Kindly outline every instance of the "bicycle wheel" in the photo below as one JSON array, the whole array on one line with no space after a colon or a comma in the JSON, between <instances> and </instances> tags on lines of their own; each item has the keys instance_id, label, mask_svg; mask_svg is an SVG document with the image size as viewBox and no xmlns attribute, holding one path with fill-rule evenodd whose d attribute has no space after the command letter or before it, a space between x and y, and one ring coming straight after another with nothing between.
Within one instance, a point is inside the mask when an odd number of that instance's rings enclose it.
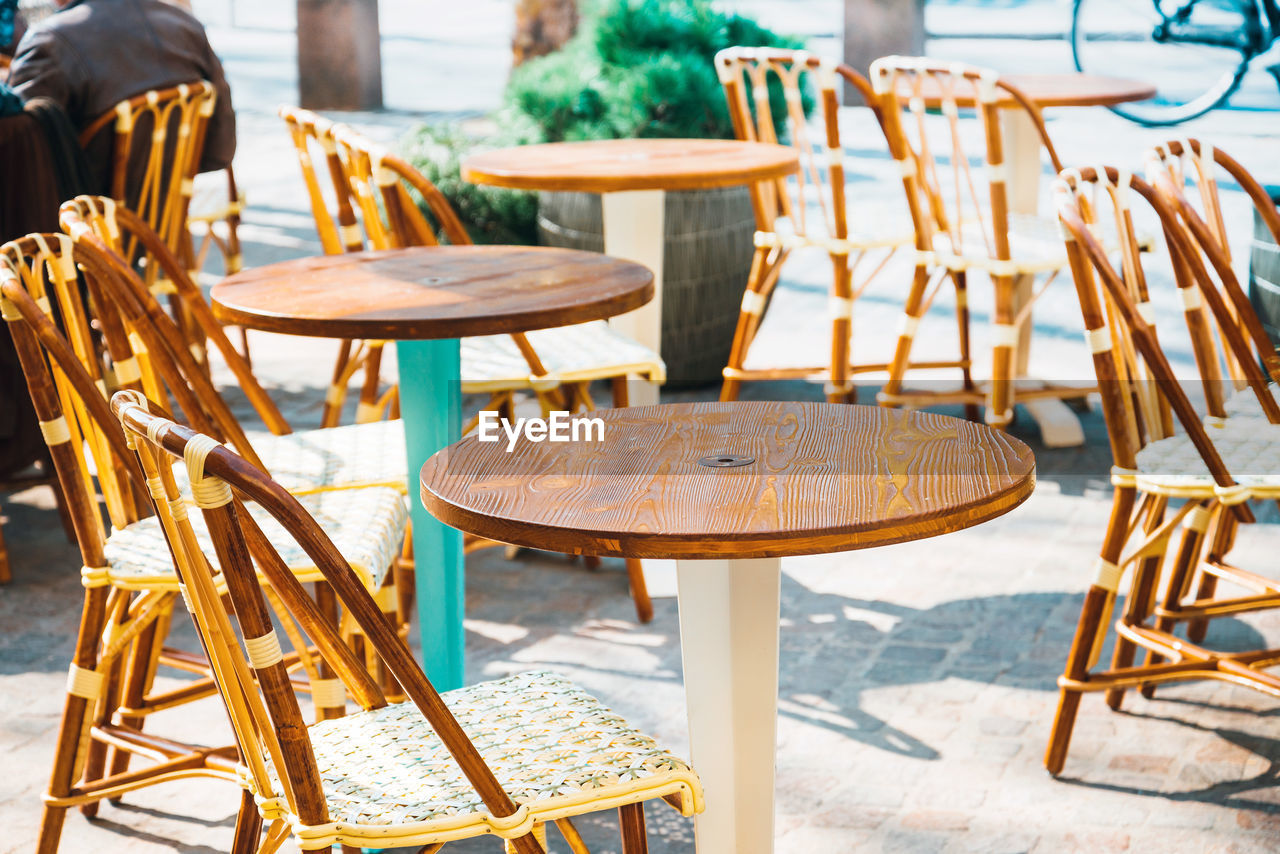
<instances>
[{"instance_id":1,"label":"bicycle wheel","mask_svg":"<svg viewBox=\"0 0 1280 854\"><path fill-rule=\"evenodd\" d=\"M1171 125L1199 116L1223 102L1238 86L1263 37L1257 11L1251 0L1074 0L1071 46L1077 69L1086 73L1146 80L1157 84L1157 96L1149 101L1112 106L1115 113L1148 126Z\"/></svg>"}]
</instances>

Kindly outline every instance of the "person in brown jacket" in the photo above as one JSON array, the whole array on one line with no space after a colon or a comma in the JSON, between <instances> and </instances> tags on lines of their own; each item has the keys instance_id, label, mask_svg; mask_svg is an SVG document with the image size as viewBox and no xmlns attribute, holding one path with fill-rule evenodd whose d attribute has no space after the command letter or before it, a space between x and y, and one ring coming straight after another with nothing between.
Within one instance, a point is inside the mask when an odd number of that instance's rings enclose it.
<instances>
[{"instance_id":1,"label":"person in brown jacket","mask_svg":"<svg viewBox=\"0 0 1280 854\"><path fill-rule=\"evenodd\" d=\"M221 64L210 45L202 25L187 11L165 0L58 0L60 10L26 32L19 44L10 70L9 83L22 98L47 97L61 105L79 132L122 100L149 90L161 89L202 79L210 81L218 91L215 111L209 122L200 171L213 171L230 166L236 147L235 117L229 88ZM111 133L101 133L86 146L86 156L99 192L109 193Z\"/></svg>"}]
</instances>

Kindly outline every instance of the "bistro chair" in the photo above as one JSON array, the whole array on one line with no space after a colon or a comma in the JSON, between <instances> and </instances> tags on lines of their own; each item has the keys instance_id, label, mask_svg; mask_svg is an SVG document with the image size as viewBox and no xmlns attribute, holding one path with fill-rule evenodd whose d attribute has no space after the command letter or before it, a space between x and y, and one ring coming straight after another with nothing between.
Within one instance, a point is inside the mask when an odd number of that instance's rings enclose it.
<instances>
[{"instance_id":1,"label":"bistro chair","mask_svg":"<svg viewBox=\"0 0 1280 854\"><path fill-rule=\"evenodd\" d=\"M1269 426L1246 432L1206 428L1165 358L1148 310L1149 295L1130 205L1134 198L1144 199L1161 220L1196 349L1206 319L1189 311L1199 304L1194 293L1204 272L1195 248L1178 227L1173 209L1148 182L1118 170L1100 167L1067 170L1054 185L1063 235L1092 353L1113 456L1112 482L1115 487L1111 517L1066 665L1045 764L1054 775L1062 770L1082 693L1105 690L1110 707L1118 708L1125 690L1176 681L1215 679L1243 685L1280 697L1280 679L1263 669L1280 662L1280 650L1221 651L1208 649L1173 633L1176 622L1271 608L1280 603L1274 587L1267 593L1231 600L1208 600L1182 605L1199 562L1220 563L1234 542L1238 524L1255 520L1246 502L1254 498L1280 498L1280 482L1274 460L1280 432ZM1132 565L1132 576L1123 614L1114 624L1117 637L1111 668L1095 670L1122 577ZM1117 237L1118 253L1106 248L1099 210L1108 207ZM1265 384L1258 370L1250 384L1265 394ZM1139 647L1148 653L1143 665L1131 664Z\"/></svg>"},{"instance_id":2,"label":"bistro chair","mask_svg":"<svg viewBox=\"0 0 1280 854\"><path fill-rule=\"evenodd\" d=\"M88 243L104 253L118 274L106 281L115 292L120 311L132 311L136 321L167 343L170 360L156 363L164 373L163 381L176 390L188 390L216 427L242 454L271 471L277 479L299 494L381 486L408 495L408 478L402 422L391 421L294 432L251 371L247 361L231 345L200 291L174 256L138 216L104 198L84 196L62 205L62 224L76 243ZM207 377L206 366L184 347L185 337L143 283L111 248L127 236L142 245L173 284L173 295L206 339L212 342L235 377L240 388L270 432L245 431ZM403 551L389 583L380 592L380 600L406 636L414 588L411 538L405 537ZM141 339L130 337L131 346Z\"/></svg>"},{"instance_id":3,"label":"bistro chair","mask_svg":"<svg viewBox=\"0 0 1280 854\"><path fill-rule=\"evenodd\" d=\"M238 232L245 204L244 194L238 188L232 167L228 167L219 173L209 175L205 182L196 177L189 209L187 221L194 247L192 270L199 271L204 269L209 253L216 248L222 257L224 275L232 275L243 270L243 258ZM195 237L198 230L201 239L196 244Z\"/></svg>"},{"instance_id":4,"label":"bistro chair","mask_svg":"<svg viewBox=\"0 0 1280 854\"><path fill-rule=\"evenodd\" d=\"M1148 177L1176 211L1187 234L1208 261L1210 276L1200 283L1215 292L1205 291L1205 299L1224 341L1220 371L1229 390L1237 393L1222 400L1222 417L1271 420L1257 407L1258 397L1245 391L1250 364L1260 363L1266 371L1274 392L1280 376L1280 356L1233 269L1233 251L1226 231L1218 189L1218 174L1222 172L1245 192L1261 220L1274 239L1280 240L1280 214L1266 190L1237 160L1211 144L1192 139L1172 140L1149 151L1146 156Z\"/></svg>"},{"instance_id":5,"label":"bistro chair","mask_svg":"<svg viewBox=\"0 0 1280 854\"><path fill-rule=\"evenodd\" d=\"M1193 275L1198 288L1181 291L1189 297L1184 307L1189 327L1201 331L1194 351L1203 381L1207 412L1205 424L1213 430L1251 430L1280 422L1280 408L1275 404L1276 381L1280 376L1280 357L1232 267L1232 253L1224 223L1218 191L1218 172L1223 172L1249 196L1263 223L1273 236L1280 239L1280 216L1266 191L1238 161L1208 143L1187 139L1171 141L1146 153L1148 178L1175 211L1185 240L1199 252L1190 263L1178 268L1185 279ZM1214 601L1219 579L1226 580L1257 595L1276 595L1280 590L1276 582L1226 562L1224 555L1200 563L1198 584L1194 601L1198 605ZM1197 642L1204 640L1208 620L1192 619L1188 627L1189 638ZM1223 533L1228 540L1234 532Z\"/></svg>"},{"instance_id":6,"label":"bistro chair","mask_svg":"<svg viewBox=\"0 0 1280 854\"><path fill-rule=\"evenodd\" d=\"M497 409L517 391L537 393L544 408L564 408L574 411L595 408L587 386L594 380L610 381L614 406L627 406L626 378L632 374L660 384L665 378L665 366L657 354L612 329L606 321L596 321L521 334L470 337L462 339L462 392L491 395ZM442 193L404 159L386 151L347 126L337 126L332 131L347 171L352 196L357 204L371 248L384 249L436 244L441 235L452 245L471 244L471 239ZM563 406L555 405L556 397L562 398Z\"/></svg>"},{"instance_id":7,"label":"bistro chair","mask_svg":"<svg viewBox=\"0 0 1280 854\"><path fill-rule=\"evenodd\" d=\"M214 111L217 93L209 81L195 81L168 88L144 92L125 100L90 123L80 134L81 147L89 146L100 134L110 133L111 167L109 177L109 196L137 213L191 272L196 268L187 218L196 174L203 151L208 122ZM149 287L159 293L168 293L171 287L134 241L126 241L122 255L137 267ZM204 346L191 323L175 306L175 317L202 359Z\"/></svg>"},{"instance_id":8,"label":"bistro chair","mask_svg":"<svg viewBox=\"0 0 1280 854\"><path fill-rule=\"evenodd\" d=\"M657 354L616 332L604 320L524 333L463 338L461 344L462 393L490 395L490 408L512 411L516 393L529 390L537 396L545 414L549 409L588 410L596 408L588 387L593 380L609 380L614 407L628 406L627 376L640 375L659 383L665 378L665 366ZM452 245L470 244L469 237L447 201L429 181L403 159L382 149L346 126L337 126L331 130L371 247L379 250L437 243L437 226ZM650 622L653 612L640 561L627 558L625 564L638 621ZM435 224L423 213L417 199L421 199ZM598 566L598 558L587 557L587 566ZM473 548L487 541L472 540Z\"/></svg>"},{"instance_id":9,"label":"bistro chair","mask_svg":"<svg viewBox=\"0 0 1280 854\"><path fill-rule=\"evenodd\" d=\"M789 144L798 151L802 166L795 178L764 182L753 197L756 207L755 252L724 377L721 400L736 400L743 381L821 378L829 402L854 402L856 395L852 377L859 372L884 371L888 364L854 364L850 351L854 303L900 248L912 244L912 226L906 215L883 206L850 202L847 194L844 147L839 129L840 82L857 92L879 117L879 106L868 80L850 67L800 51L735 46L721 51L714 58L738 140ZM790 368L747 368L750 350L785 263L792 253L808 249L825 250L832 264L833 278L828 300L831 328L831 360L827 366ZM804 114L804 97L816 87L820 111L820 133L815 139ZM788 112L784 129L776 127L770 105L770 91L780 90ZM865 264L869 269L855 282L854 273Z\"/></svg>"},{"instance_id":10,"label":"bistro chair","mask_svg":"<svg viewBox=\"0 0 1280 854\"><path fill-rule=\"evenodd\" d=\"M1011 211L1006 179L1008 168L1000 114L1003 109L1023 110L1037 130L1041 146L1057 172L1062 168L1039 111L1025 95L990 70L920 58L890 56L875 61L871 67L872 84L881 109L890 152L900 171L915 232L915 271L886 382L878 398L886 406L964 403L971 410L984 403L986 423L1003 428L1013 420L1016 399L1035 397L1081 398L1089 389L1048 385L1033 390L1016 386L1017 347L1036 295L1020 306L1015 303L1018 291L1033 292L1028 279L1044 275L1043 290L1066 265L1066 257L1054 221ZM959 336L962 387L958 391L911 390L904 387L911 353L922 320L946 279L954 285ZM986 273L994 288L991 380L985 391L972 379L968 290L970 272ZM965 128L973 125L961 110L960 102L974 102L982 133L978 145L969 145ZM930 97L936 100L941 118L926 115ZM973 158L981 158L982 170L970 165Z\"/></svg>"},{"instance_id":11,"label":"bistro chair","mask_svg":"<svg viewBox=\"0 0 1280 854\"><path fill-rule=\"evenodd\" d=\"M332 134L333 122L311 111L282 106L277 111L288 127L300 167L318 236L325 255L364 250L365 242L350 196L350 186ZM378 419L385 409L394 412L395 394L389 391L385 400L379 397L379 379L381 344L343 339L339 344L339 350L323 409L321 426L330 427L339 425L349 385L356 372L365 368L357 410L356 423ZM323 182L317 175L317 162L322 160L329 180Z\"/></svg>"},{"instance_id":12,"label":"bistro chair","mask_svg":"<svg viewBox=\"0 0 1280 854\"><path fill-rule=\"evenodd\" d=\"M65 235L36 235L0 246L0 309L17 349L45 439L70 510L83 563L84 607L38 851L55 851L66 809L74 805L93 815L98 801L167 780L201 774L234 779L234 754L191 747L142 730L149 714L215 694L204 656L164 647L175 599L182 591L160 524L145 499L148 486L106 401L112 388L147 389L153 396L173 399L192 423L219 435L206 390L165 381L175 373L174 351L192 358L173 328L168 337L155 332L124 290L107 284L129 266L86 241L75 243ZM402 494L391 488L318 491L299 500L331 528L352 577L379 594L396 558L409 518ZM317 584L317 600L331 617L337 605L309 558L256 506L244 518L260 566L277 588L279 575ZM333 682L300 682L312 695L321 717L341 712ZM177 689L155 693L152 680L161 665L201 676ZM287 665L316 679L330 678L304 659L292 655ZM155 760L148 768L129 771L129 760L134 753ZM196 534L207 541L209 534L201 520ZM100 500L112 528L103 528ZM135 278L138 292L151 293ZM277 543L266 559L268 541Z\"/></svg>"},{"instance_id":13,"label":"bistro chair","mask_svg":"<svg viewBox=\"0 0 1280 854\"><path fill-rule=\"evenodd\" d=\"M432 852L450 841L494 833L523 854L545 852L543 824L555 822L576 852L586 852L571 818L611 807L619 810L624 854L647 852L643 802L664 800L687 817L702 809L699 779L690 767L567 679L552 673L527 673L438 694L363 587L355 583L325 532L291 494L215 440L153 415L141 393L117 393L111 404L130 437L149 482L163 485L153 493L156 512L162 518L241 753L240 775L246 788L232 851L271 853L291 836L302 849L417 846ZM350 659L329 662L361 709L342 718L304 726L260 582L247 558L238 493L267 508L315 561L411 699L389 705L377 685ZM212 549L195 541L188 519L170 511L186 503L168 469L181 457L195 502L213 535ZM339 650L342 646L329 625L304 613L295 616L319 649ZM226 579L227 598L214 587L217 578Z\"/></svg>"}]
</instances>

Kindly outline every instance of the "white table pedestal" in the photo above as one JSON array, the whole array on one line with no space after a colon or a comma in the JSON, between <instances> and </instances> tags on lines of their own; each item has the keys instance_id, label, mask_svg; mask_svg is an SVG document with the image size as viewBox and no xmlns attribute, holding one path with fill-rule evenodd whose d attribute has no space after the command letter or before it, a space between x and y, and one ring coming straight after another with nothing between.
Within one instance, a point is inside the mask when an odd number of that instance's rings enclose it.
<instances>
[{"instance_id":1,"label":"white table pedestal","mask_svg":"<svg viewBox=\"0 0 1280 854\"><path fill-rule=\"evenodd\" d=\"M1038 211L1041 170L1040 154L1042 147L1041 138L1034 123L1023 109L1006 109L1001 111L1005 161L1008 165L1008 198L1011 211L1034 216ZM1020 402L1040 428L1043 443L1048 447L1071 447L1085 444L1083 430L1077 415L1061 400L1054 398L1041 398ZM1027 379L1033 322L1030 314L1019 332L1013 372L1016 382ZM1035 276L1021 275L1015 279L1014 313L1019 311L1032 299Z\"/></svg>"},{"instance_id":2,"label":"white table pedestal","mask_svg":"<svg viewBox=\"0 0 1280 854\"><path fill-rule=\"evenodd\" d=\"M695 818L697 854L770 854L773 850L779 645L780 559L677 560L682 655L690 736L691 762L703 782L706 810Z\"/></svg>"},{"instance_id":3,"label":"white table pedestal","mask_svg":"<svg viewBox=\"0 0 1280 854\"><path fill-rule=\"evenodd\" d=\"M661 336L665 218L665 192L660 189L602 193L604 251L606 255L639 263L651 270L654 276L654 298L642 307L610 319L613 328L661 355ZM658 404L659 385L634 377L629 382L630 405L636 406Z\"/></svg>"}]
</instances>

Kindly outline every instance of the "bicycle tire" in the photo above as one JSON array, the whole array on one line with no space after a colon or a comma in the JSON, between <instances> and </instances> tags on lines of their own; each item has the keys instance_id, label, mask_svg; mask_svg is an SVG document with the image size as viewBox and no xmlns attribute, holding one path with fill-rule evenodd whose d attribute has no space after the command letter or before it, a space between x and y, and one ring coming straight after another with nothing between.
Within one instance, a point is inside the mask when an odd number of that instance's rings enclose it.
<instances>
[{"instance_id":1,"label":"bicycle tire","mask_svg":"<svg viewBox=\"0 0 1280 854\"><path fill-rule=\"evenodd\" d=\"M1239 59L1231 69L1215 75L1203 92L1180 103L1162 106L1158 103L1146 102L1112 105L1108 107L1112 112L1138 124L1149 127L1162 127L1174 125L1199 117L1221 105L1236 91L1248 69L1252 55L1242 50ZM1081 20L1083 12L1104 7L1113 12L1115 8L1115 0L1073 0L1071 42L1073 61L1079 72L1108 75L1108 69L1083 59L1081 47L1085 40ZM1259 26L1256 7L1249 3L1242 3L1239 8L1242 13L1252 17L1254 26ZM1161 45L1153 37L1148 46Z\"/></svg>"}]
</instances>

